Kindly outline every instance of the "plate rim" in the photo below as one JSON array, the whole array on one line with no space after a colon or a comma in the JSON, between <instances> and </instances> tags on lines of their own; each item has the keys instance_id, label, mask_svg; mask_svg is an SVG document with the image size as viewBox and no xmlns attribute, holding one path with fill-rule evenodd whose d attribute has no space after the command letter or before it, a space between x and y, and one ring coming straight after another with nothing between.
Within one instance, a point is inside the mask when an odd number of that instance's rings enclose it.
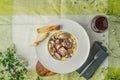
<instances>
[{"instance_id":1,"label":"plate rim","mask_svg":"<svg viewBox=\"0 0 120 80\"><path fill-rule=\"evenodd\" d=\"M77 68L76 70L79 69L84 63L87 59L89 55L89 51L90 51L90 40L89 37L86 31L80 24L72 20L69 20L69 19L64 19L62 18L62 19L56 19L55 21L59 21L62 20L62 21L71 21L78 25L83 29L83 32L85 32L86 38L88 42L87 41L89 47L88 47L88 52L84 61L84 62L81 64L82 65ZM46 63L43 63L42 61L41 62L38 55L39 55L37 50L37 47L36 47L36 53L37 53L38 60L42 63L42 65L48 69L51 70L50 68L47 67ZM57 72L57 73L69 73L69 72L75 71L75 69L67 72L64 72L64 71L63 72L54 71L54 70L52 70L53 72ZM47 25L53 24L51 22L47 24ZM58 32L58 31L55 31L51 33L54 34L55 32ZM50 34L48 38L50 38L51 35ZM47 44L48 42L44 43ZM50 53L49 54L53 58L50 54ZM54 20L53 23L54 23ZM65 31L65 32L67 32ZM73 35L73 34L71 33ZM75 55L76 53L74 55ZM59 30L60 31L60 30ZM48 39L49 40L49 39ZM77 41L76 41L77 42ZM48 50L48 49L47 49ZM76 50L77 51L77 50ZM49 52L49 51L48 52Z\"/></svg>"}]
</instances>

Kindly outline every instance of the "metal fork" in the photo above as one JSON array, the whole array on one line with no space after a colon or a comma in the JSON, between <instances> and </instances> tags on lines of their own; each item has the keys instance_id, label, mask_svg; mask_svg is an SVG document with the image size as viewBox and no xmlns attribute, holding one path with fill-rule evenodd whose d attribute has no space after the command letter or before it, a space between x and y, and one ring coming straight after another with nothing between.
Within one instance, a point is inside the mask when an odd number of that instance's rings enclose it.
<instances>
[{"instance_id":1,"label":"metal fork","mask_svg":"<svg viewBox=\"0 0 120 80\"><path fill-rule=\"evenodd\" d=\"M80 74L81 77L84 73L89 67L90 65L91 67L91 64L102 54L98 52L100 51L98 51L95 55L94 58L86 67Z\"/></svg>"}]
</instances>

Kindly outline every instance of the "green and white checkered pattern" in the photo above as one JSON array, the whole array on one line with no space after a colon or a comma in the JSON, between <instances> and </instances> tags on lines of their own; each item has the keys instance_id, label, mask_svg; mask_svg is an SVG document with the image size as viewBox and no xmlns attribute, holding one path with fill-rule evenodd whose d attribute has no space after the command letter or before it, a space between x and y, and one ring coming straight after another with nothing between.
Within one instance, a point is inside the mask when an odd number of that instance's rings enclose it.
<instances>
[{"instance_id":1,"label":"green and white checkered pattern","mask_svg":"<svg viewBox=\"0 0 120 80\"><path fill-rule=\"evenodd\" d=\"M13 16L51 16L55 16L74 15L100 15L100 14L109 16L110 23L109 27L109 31L108 46L110 55L109 60L109 66L113 68L120 67L120 53L119 55L120 49L120 38L119 34L120 30L120 15L119 17L120 11L120 4L119 6L120 0L0 0L0 50L4 51L7 48L13 43L12 32L13 20ZM74 72L72 73L63 75L59 75L59 73L57 76L48 78L42 78L45 80L53 80L57 77L58 79L58 76L60 80L82 80L76 72ZM98 78L98 75L102 76L102 80L106 80L106 76L103 77L103 75L107 75L105 70L101 69L102 70L98 70L98 73L95 74L91 80L96 80L96 75ZM73 76L73 77L77 77L77 79L73 78L72 79L72 75L74 74L76 76ZM101 75L102 71L103 70L104 73L102 74ZM19 25L23 25L21 22ZM100 79L98 80L101 80L101 77L99 77Z\"/></svg>"}]
</instances>

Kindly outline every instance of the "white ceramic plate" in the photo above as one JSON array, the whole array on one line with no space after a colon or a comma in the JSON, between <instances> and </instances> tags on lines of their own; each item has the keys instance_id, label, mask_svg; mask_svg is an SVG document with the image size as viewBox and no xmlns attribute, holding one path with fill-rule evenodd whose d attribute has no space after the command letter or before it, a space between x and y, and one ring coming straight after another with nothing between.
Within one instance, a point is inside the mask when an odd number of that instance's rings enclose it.
<instances>
[{"instance_id":1,"label":"white ceramic plate","mask_svg":"<svg viewBox=\"0 0 120 80\"><path fill-rule=\"evenodd\" d=\"M56 32L58 32L58 31L54 31L50 33L49 37L46 38L48 39L46 39L36 47L36 50L39 61L41 62L43 66L47 68L47 69L57 73L68 73L76 70L83 65L83 64L86 60L89 54L90 46L90 42L88 36L86 32L82 27L82 26L75 22L71 20L65 19L58 19L56 20L51 22L47 25L53 25L57 24L61 25L61 29L59 31L64 31L72 34L76 40L77 44L77 49L75 53L72 58L68 59L64 61L57 60L53 58L50 54L48 50L48 42L50 38L52 35L53 34ZM39 39L39 36L38 37Z\"/></svg>"}]
</instances>

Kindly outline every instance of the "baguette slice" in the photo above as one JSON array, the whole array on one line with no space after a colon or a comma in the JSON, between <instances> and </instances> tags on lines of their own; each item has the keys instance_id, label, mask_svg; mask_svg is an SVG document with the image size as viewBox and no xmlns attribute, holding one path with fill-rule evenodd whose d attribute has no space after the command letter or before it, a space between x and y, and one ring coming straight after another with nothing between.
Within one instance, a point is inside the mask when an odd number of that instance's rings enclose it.
<instances>
[{"instance_id":1,"label":"baguette slice","mask_svg":"<svg viewBox=\"0 0 120 80\"><path fill-rule=\"evenodd\" d=\"M42 33L47 32L58 30L60 29L60 25L52 25L52 26L40 28L37 28L37 32L38 34Z\"/></svg>"},{"instance_id":2,"label":"baguette slice","mask_svg":"<svg viewBox=\"0 0 120 80\"><path fill-rule=\"evenodd\" d=\"M43 35L43 36L37 40L35 41L33 45L36 46L41 42L47 38L49 34L50 33L46 33L44 34Z\"/></svg>"}]
</instances>

